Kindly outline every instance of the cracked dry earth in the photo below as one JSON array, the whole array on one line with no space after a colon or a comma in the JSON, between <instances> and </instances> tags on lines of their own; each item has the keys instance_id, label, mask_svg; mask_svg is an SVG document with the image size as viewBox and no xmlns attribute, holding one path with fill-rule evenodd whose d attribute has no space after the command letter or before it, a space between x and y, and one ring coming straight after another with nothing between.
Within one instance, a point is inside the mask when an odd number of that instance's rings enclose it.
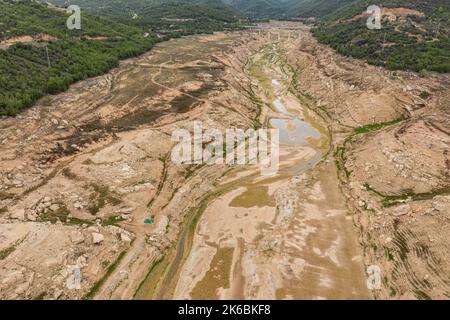
<instances>
[{"instance_id":1,"label":"cracked dry earth","mask_svg":"<svg viewBox=\"0 0 450 320\"><path fill-rule=\"evenodd\" d=\"M109 74L74 84L67 92L45 99L19 116L0 120L0 299L112 299L182 298L343 299L419 299L450 298L450 181L450 115L449 75L422 77L406 72L391 72L340 56L314 40L307 27L297 23L272 22L247 31L186 37L158 44L153 50L137 58L126 60ZM302 137L298 143L286 143L281 147L280 174L270 178L260 176L258 167L177 165L170 161L172 131L180 127L192 131L193 120L202 120L204 128L279 127L288 139ZM382 282L379 290L367 290L365 268L371 265L380 266ZM81 269L80 289L70 289L74 268ZM146 218L154 218L153 224L143 224Z\"/></svg>"}]
</instances>

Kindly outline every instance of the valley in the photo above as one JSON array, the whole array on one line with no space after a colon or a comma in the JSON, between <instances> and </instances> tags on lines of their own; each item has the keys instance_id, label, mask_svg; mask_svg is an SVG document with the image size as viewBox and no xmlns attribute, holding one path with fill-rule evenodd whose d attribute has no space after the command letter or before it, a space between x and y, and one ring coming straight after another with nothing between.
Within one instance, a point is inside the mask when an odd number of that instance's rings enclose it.
<instances>
[{"instance_id":1,"label":"valley","mask_svg":"<svg viewBox=\"0 0 450 320\"><path fill-rule=\"evenodd\" d=\"M124 60L107 74L75 83L67 92L49 96L16 117L0 119L1 154L0 159L0 298L5 299L358 299L409 299L450 298L448 239L450 224L450 197L448 181L450 174L449 135L450 75L437 73L426 77L403 71L394 72L346 57L317 42L307 26L300 23L271 21L246 30L185 37L159 43L150 51L138 57ZM170 159L172 131L182 128L192 131L193 121L200 121L208 128L280 128L280 168L278 174L269 178L261 176L257 166L202 165L176 165ZM366 268L375 265L381 269L381 288L368 290ZM73 270L81 270L80 288L75 290L66 285L75 279Z\"/></svg>"}]
</instances>

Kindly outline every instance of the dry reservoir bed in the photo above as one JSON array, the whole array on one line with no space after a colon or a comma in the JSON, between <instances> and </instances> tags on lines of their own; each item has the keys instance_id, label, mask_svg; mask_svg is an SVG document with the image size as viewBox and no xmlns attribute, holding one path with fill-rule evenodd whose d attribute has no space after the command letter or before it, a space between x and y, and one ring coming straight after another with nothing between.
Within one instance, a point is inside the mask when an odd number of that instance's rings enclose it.
<instances>
[{"instance_id":1,"label":"dry reservoir bed","mask_svg":"<svg viewBox=\"0 0 450 320\"><path fill-rule=\"evenodd\" d=\"M187 37L158 44L150 53L125 61L111 73L75 84L65 93L47 98L17 117L0 120L0 299L56 299L207 298L290 299L448 298L450 284L448 247L450 208L449 182L449 80L446 75L421 78L409 73L394 73L338 56L330 49L318 44L302 24L273 22L249 31ZM178 128L192 129L193 120L202 121L204 128L279 128L282 134L281 167L276 177L262 177L257 167L190 165L175 165L170 159L172 132ZM367 290L365 268L371 265L380 266L382 283L380 290ZM420 98L425 90L430 97Z\"/></svg>"}]
</instances>

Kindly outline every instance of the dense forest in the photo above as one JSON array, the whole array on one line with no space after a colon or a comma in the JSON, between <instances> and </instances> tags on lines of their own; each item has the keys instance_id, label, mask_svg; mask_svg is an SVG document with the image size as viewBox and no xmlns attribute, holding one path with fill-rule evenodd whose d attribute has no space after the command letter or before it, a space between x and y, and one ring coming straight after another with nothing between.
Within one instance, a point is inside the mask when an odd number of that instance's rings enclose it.
<instances>
[{"instance_id":1,"label":"dense forest","mask_svg":"<svg viewBox=\"0 0 450 320\"><path fill-rule=\"evenodd\" d=\"M187 34L210 32L218 30L239 28L235 11L218 0L192 0L190 4L173 1L166 1L156 9L148 5L151 1L155 6L159 0L111 0L101 2L96 0L79 0L82 10L81 30L70 30L65 26L69 15L64 8L55 8L29 0L14 1L10 0L0 0L0 115L13 115L30 106L38 99L47 94L53 94L67 90L68 86L74 82L105 73L118 64L119 60L141 54L151 48L158 41ZM104 16L94 16L84 9L83 5L91 5L92 12L104 13ZM202 5L202 1L211 1L211 7ZM135 16L136 8L140 8L139 14ZM76 4L77 0L69 3ZM143 7L138 7L139 2ZM28 38L16 38L26 36Z\"/></svg>"},{"instance_id":2,"label":"dense forest","mask_svg":"<svg viewBox=\"0 0 450 320\"><path fill-rule=\"evenodd\" d=\"M118 65L118 60L140 54L151 48L157 40L152 34L145 37L141 30L102 18L83 15L81 29L67 30L66 21L69 15L65 11L50 9L43 5L29 1L23 1L19 3L11 1L0 1L0 23L1 27L0 42L19 36L34 36L37 41L27 42L20 42L0 50L0 115L14 115L23 109L29 107L38 99L48 93L52 94L66 90L71 83L90 77L101 74ZM52 40L41 41L41 34Z\"/></svg>"},{"instance_id":3,"label":"dense forest","mask_svg":"<svg viewBox=\"0 0 450 320\"><path fill-rule=\"evenodd\" d=\"M419 1L403 0L381 0L377 3L387 12L394 8L404 8L417 11L417 14L400 14L394 10L389 18L388 14L383 15L381 30L371 30L366 27L367 17L354 18L364 12L373 1L363 0L343 7L325 18L313 31L318 40L329 45L344 55L366 60L372 64L386 67L391 70L410 70L424 74L430 71L441 72L450 72L450 0L423 0Z\"/></svg>"},{"instance_id":4,"label":"dense forest","mask_svg":"<svg viewBox=\"0 0 450 320\"><path fill-rule=\"evenodd\" d=\"M135 25L151 30L166 39L184 35L199 33L209 33L220 30L230 30L239 29L240 25L234 11L230 11L229 8L217 8L201 5L177 2L173 1L166 1L160 5L154 5L144 8L134 21Z\"/></svg>"},{"instance_id":5,"label":"dense forest","mask_svg":"<svg viewBox=\"0 0 450 320\"><path fill-rule=\"evenodd\" d=\"M30 106L42 96L63 91L73 82L104 73L117 65L120 59L138 55L148 50L158 41L189 34L238 29L242 27L240 20L245 16L261 19L269 18L290 19L313 16L319 19L312 31L316 38L344 55L366 60L370 63L394 70L412 70L426 75L429 71L450 72L450 0L379 0L378 4L385 10L381 30L369 30L366 26L367 16L361 15L373 1L369 0L123 0L50 0L50 2L61 7L52 7L30 0L0 0L0 115L13 115ZM78 4L82 10L82 29L69 30L66 26L67 14L64 7L70 4ZM402 14L394 11L395 7L416 10L418 14Z\"/></svg>"},{"instance_id":6,"label":"dense forest","mask_svg":"<svg viewBox=\"0 0 450 320\"><path fill-rule=\"evenodd\" d=\"M63 6L70 4L76 4L88 11L97 15L109 16L123 23L141 27L154 32L166 38L189 34L200 33L209 33L220 30L235 29L240 27L238 20L240 15L235 9L225 4L220 0L73 0L69 1L63 0L50 0L51 3Z\"/></svg>"},{"instance_id":7,"label":"dense forest","mask_svg":"<svg viewBox=\"0 0 450 320\"><path fill-rule=\"evenodd\" d=\"M425 74L430 71L441 72L450 72L450 0L379 0L375 2L371 0L225 0L231 5L252 18L264 18L293 19L311 17L317 18L317 23L312 32L320 42L330 45L341 54L365 60L372 64L383 66L392 70L411 70ZM386 9L393 8L404 8L419 11L420 15L398 14L384 15L381 30L369 30L366 25L367 16L360 15L373 3Z\"/></svg>"},{"instance_id":8,"label":"dense forest","mask_svg":"<svg viewBox=\"0 0 450 320\"><path fill-rule=\"evenodd\" d=\"M247 16L261 19L269 18L286 19L302 17L320 17L325 16L350 3L357 1L358 0L223 0Z\"/></svg>"},{"instance_id":9,"label":"dense forest","mask_svg":"<svg viewBox=\"0 0 450 320\"><path fill-rule=\"evenodd\" d=\"M231 6L235 8L240 12L248 17L255 19L263 19L270 18L277 19L284 18L288 17L289 8L294 5L303 1L304 0L223 0Z\"/></svg>"}]
</instances>

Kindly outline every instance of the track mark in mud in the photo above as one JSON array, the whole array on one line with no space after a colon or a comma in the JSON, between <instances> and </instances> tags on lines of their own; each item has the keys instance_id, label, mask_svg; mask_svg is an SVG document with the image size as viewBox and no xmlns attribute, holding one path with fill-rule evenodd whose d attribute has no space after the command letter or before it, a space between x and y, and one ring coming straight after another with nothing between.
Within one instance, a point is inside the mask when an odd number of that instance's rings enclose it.
<instances>
[{"instance_id":1,"label":"track mark in mud","mask_svg":"<svg viewBox=\"0 0 450 320\"><path fill-rule=\"evenodd\" d=\"M231 207L240 207L244 208L257 207L262 207L266 206L273 207L276 205L274 197L268 195L268 190L269 190L268 186L258 185L250 185L246 186L246 190L241 194L232 200L229 205Z\"/></svg>"},{"instance_id":2,"label":"track mark in mud","mask_svg":"<svg viewBox=\"0 0 450 320\"><path fill-rule=\"evenodd\" d=\"M191 298L200 300L205 299L218 299L217 290L222 288L227 290L230 286L230 281L229 277L231 272L234 248L223 247L225 248L218 248L203 279L198 282L191 293Z\"/></svg>"},{"instance_id":3,"label":"track mark in mud","mask_svg":"<svg viewBox=\"0 0 450 320\"><path fill-rule=\"evenodd\" d=\"M163 164L163 168L161 177L155 194L152 199L148 202L147 207L148 208L152 207L151 206L158 197L160 194L163 188L167 178L168 170L168 165L167 163L170 158L170 153L167 153L165 157L160 159Z\"/></svg>"}]
</instances>

